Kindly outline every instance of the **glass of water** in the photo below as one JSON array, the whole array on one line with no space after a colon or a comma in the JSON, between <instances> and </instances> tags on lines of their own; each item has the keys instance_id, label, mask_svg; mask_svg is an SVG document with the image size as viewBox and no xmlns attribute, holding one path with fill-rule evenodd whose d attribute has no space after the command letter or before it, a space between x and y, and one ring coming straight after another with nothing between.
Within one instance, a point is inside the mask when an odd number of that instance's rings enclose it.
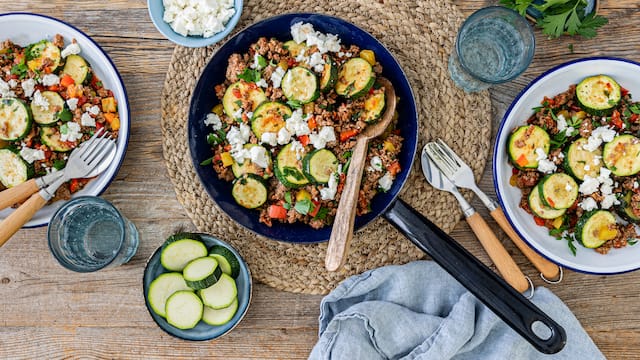
<instances>
[{"instance_id":1,"label":"glass of water","mask_svg":"<svg viewBox=\"0 0 640 360\"><path fill-rule=\"evenodd\" d=\"M73 199L61 206L52 217L48 229L48 239L50 250L59 263L70 270L78 272L93 272L107 267L120 265L129 261L137 251L139 240L138 232L134 224L123 216L111 203L99 197L93 196L82 196Z\"/></svg>"},{"instance_id":2,"label":"glass of water","mask_svg":"<svg viewBox=\"0 0 640 360\"><path fill-rule=\"evenodd\" d=\"M492 6L478 10L465 20L458 32L455 47L449 58L449 73L455 84L467 92L475 92L487 89L492 85L507 82L515 78L525 71L532 59L535 51L535 37L531 27L525 18L513 10L499 6Z\"/></svg>"}]
</instances>

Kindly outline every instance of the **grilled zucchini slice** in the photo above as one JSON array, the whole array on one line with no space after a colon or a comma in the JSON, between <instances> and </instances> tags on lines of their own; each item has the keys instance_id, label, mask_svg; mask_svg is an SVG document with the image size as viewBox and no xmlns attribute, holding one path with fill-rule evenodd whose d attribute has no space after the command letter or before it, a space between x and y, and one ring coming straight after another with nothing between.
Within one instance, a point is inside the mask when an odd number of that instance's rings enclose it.
<instances>
[{"instance_id":1,"label":"grilled zucchini slice","mask_svg":"<svg viewBox=\"0 0 640 360\"><path fill-rule=\"evenodd\" d=\"M610 114L622 99L620 86L615 80L608 76L604 75L595 75L584 79L576 86L576 96L579 103L585 111L593 115L602 116Z\"/></svg>"},{"instance_id":2,"label":"grilled zucchini slice","mask_svg":"<svg viewBox=\"0 0 640 360\"><path fill-rule=\"evenodd\" d=\"M514 166L520 169L529 169L538 167L538 163L536 151L539 148L543 150L545 154L549 154L550 144L550 138L547 132L539 126L533 125L527 125L517 128L510 136L508 142L508 154L511 161Z\"/></svg>"},{"instance_id":3,"label":"grilled zucchini slice","mask_svg":"<svg viewBox=\"0 0 640 360\"><path fill-rule=\"evenodd\" d=\"M555 173L544 177L540 182L539 189L542 202L548 207L559 210L571 207L577 199L578 195L578 185L572 177L563 173Z\"/></svg>"},{"instance_id":4,"label":"grilled zucchini slice","mask_svg":"<svg viewBox=\"0 0 640 360\"><path fill-rule=\"evenodd\" d=\"M232 189L232 196L238 204L248 209L254 209L259 207L267 201L268 195L267 188L262 178L253 174L245 174L245 175L235 180Z\"/></svg>"},{"instance_id":5,"label":"grilled zucchini slice","mask_svg":"<svg viewBox=\"0 0 640 360\"><path fill-rule=\"evenodd\" d=\"M274 168L274 172L279 181L285 186L289 188L299 188L309 183L309 179L303 173L302 161L298 159L298 154L293 148L292 143L291 143L284 146L280 151L276 157L276 162Z\"/></svg>"},{"instance_id":6,"label":"grilled zucchini slice","mask_svg":"<svg viewBox=\"0 0 640 360\"><path fill-rule=\"evenodd\" d=\"M554 209L544 204L541 199L540 192L540 182L532 189L528 199L529 207L533 213L535 215L543 219L554 219L559 217L565 214L566 209Z\"/></svg>"},{"instance_id":7,"label":"grilled zucchini slice","mask_svg":"<svg viewBox=\"0 0 640 360\"><path fill-rule=\"evenodd\" d=\"M241 80L230 85L225 92L222 100L224 111L229 117L238 120L243 120L235 115L241 107L244 98L251 101L252 104L251 111L255 111L258 106L267 100L263 90L254 83L249 83Z\"/></svg>"},{"instance_id":8,"label":"grilled zucchini slice","mask_svg":"<svg viewBox=\"0 0 640 360\"><path fill-rule=\"evenodd\" d=\"M26 181L32 174L32 167L15 152L7 148L0 149L0 181L5 188L10 188Z\"/></svg>"},{"instance_id":9,"label":"grilled zucchini slice","mask_svg":"<svg viewBox=\"0 0 640 360\"><path fill-rule=\"evenodd\" d=\"M77 84L83 84L87 82L91 79L91 74L90 67L86 60L82 57L78 55L72 54L67 56L65 60L65 65L62 71L62 73L66 74L72 77L76 85Z\"/></svg>"},{"instance_id":10,"label":"grilled zucchini slice","mask_svg":"<svg viewBox=\"0 0 640 360\"><path fill-rule=\"evenodd\" d=\"M321 184L327 184L332 173L336 172L339 164L337 157L329 150L325 149L318 149L307 154L303 159L303 171L305 176L314 183Z\"/></svg>"},{"instance_id":11,"label":"grilled zucchini slice","mask_svg":"<svg viewBox=\"0 0 640 360\"><path fill-rule=\"evenodd\" d=\"M13 141L21 139L28 134L31 129L32 121L32 115L28 106L21 100L13 98L0 99L0 140L9 141Z\"/></svg>"},{"instance_id":12,"label":"grilled zucchini slice","mask_svg":"<svg viewBox=\"0 0 640 360\"><path fill-rule=\"evenodd\" d=\"M611 212L604 210L594 210L583 214L577 222L575 234L577 239L587 248L597 248L601 246L606 242L615 238L618 232L615 216Z\"/></svg>"},{"instance_id":13,"label":"grilled zucchini slice","mask_svg":"<svg viewBox=\"0 0 640 360\"><path fill-rule=\"evenodd\" d=\"M301 104L305 104L314 101L319 95L319 89L318 80L315 74L310 70L304 67L299 66L290 69L287 71L282 80L281 86L284 94L288 100L298 102Z\"/></svg>"},{"instance_id":14,"label":"grilled zucchini slice","mask_svg":"<svg viewBox=\"0 0 640 360\"><path fill-rule=\"evenodd\" d=\"M373 85L375 81L375 74L372 65L364 59L357 57L359 58L352 58L345 62L340 68L338 72L336 85L335 86L336 93L346 98L356 98L367 94L370 89Z\"/></svg>"},{"instance_id":15,"label":"grilled zucchini slice","mask_svg":"<svg viewBox=\"0 0 640 360\"><path fill-rule=\"evenodd\" d=\"M42 40L38 42L30 45L25 50L25 56L27 67L33 71L43 71L47 73L52 73L58 69L61 63L61 49L48 40ZM49 62L44 60L49 59ZM46 70L44 67L46 63Z\"/></svg>"},{"instance_id":16,"label":"grilled zucchini slice","mask_svg":"<svg viewBox=\"0 0 640 360\"><path fill-rule=\"evenodd\" d=\"M632 135L626 134L616 136L611 142L605 144L603 151L603 160L606 167L616 176L629 176L640 172L640 139Z\"/></svg>"},{"instance_id":17,"label":"grilled zucchini slice","mask_svg":"<svg viewBox=\"0 0 640 360\"><path fill-rule=\"evenodd\" d=\"M65 109L65 101L59 93L51 91L41 91L41 96L48 101L48 107L44 108L32 102L30 106L34 121L41 125L48 125L55 124L60 119L60 115Z\"/></svg>"},{"instance_id":18,"label":"grilled zucchini slice","mask_svg":"<svg viewBox=\"0 0 640 360\"><path fill-rule=\"evenodd\" d=\"M563 166L568 173L579 180L584 180L587 175L592 178L597 178L603 163L600 159L602 155L601 149L597 149L593 152L584 150L583 146L589 142L586 138L579 138L579 139L570 144L568 148L565 151L565 156L563 162Z\"/></svg>"},{"instance_id":19,"label":"grilled zucchini slice","mask_svg":"<svg viewBox=\"0 0 640 360\"><path fill-rule=\"evenodd\" d=\"M292 110L287 106L279 102L263 102L254 112L251 121L251 127L253 132L259 140L265 132L269 132L278 133L279 130L285 126L285 119L292 115Z\"/></svg>"}]
</instances>

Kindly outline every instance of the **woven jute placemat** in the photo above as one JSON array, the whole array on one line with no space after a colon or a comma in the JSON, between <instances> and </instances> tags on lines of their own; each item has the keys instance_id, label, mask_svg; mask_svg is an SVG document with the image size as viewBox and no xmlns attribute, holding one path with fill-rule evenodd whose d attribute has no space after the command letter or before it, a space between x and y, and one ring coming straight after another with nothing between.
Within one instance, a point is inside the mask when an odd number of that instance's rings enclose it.
<instances>
[{"instance_id":1,"label":"woven jute placemat","mask_svg":"<svg viewBox=\"0 0 640 360\"><path fill-rule=\"evenodd\" d=\"M463 19L462 15L449 1L435 0L377 0L324 1L320 0L247 0L236 32L248 25L268 17L288 12L314 12L340 17L357 25L374 35L395 55L408 77L415 94L420 122L419 150L428 141L440 137L467 160L477 176L483 171L488 154L491 131L491 106L488 93L467 94L455 87L448 76L447 63L457 30ZM425 255L380 217L354 235L345 268L338 272L328 272L323 268L327 243L304 245L283 243L260 237L242 228L217 207L202 187L192 165L187 138L188 107L192 92L202 70L220 44L204 48L192 49L178 46L174 51L162 93L162 127L164 155L169 173L179 200L198 229L229 242L241 253L251 268L254 279L281 290L304 293L325 294L348 276L388 264L401 264L421 258ZM451 231L462 216L453 197L430 187L425 180L416 160L400 197L447 232Z\"/></svg>"}]
</instances>

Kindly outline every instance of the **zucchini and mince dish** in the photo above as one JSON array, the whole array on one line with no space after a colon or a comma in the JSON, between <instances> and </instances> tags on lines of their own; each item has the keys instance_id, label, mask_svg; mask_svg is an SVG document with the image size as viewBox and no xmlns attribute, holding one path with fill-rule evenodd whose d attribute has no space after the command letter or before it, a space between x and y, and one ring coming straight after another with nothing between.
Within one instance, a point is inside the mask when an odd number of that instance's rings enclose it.
<instances>
[{"instance_id":1,"label":"zucchini and mince dish","mask_svg":"<svg viewBox=\"0 0 640 360\"><path fill-rule=\"evenodd\" d=\"M382 69L373 51L340 44L338 36L316 32L311 24L299 22L291 27L292 39L283 42L277 39L261 38L244 53L230 55L224 83L215 85L216 95L221 101L203 121L211 131L207 139L213 150L213 157L202 163L214 168L220 178L233 183L232 194L238 205L259 211L259 220L269 226L275 221L288 223L303 222L314 228L320 228L333 222L356 136L369 124L376 122L385 111L385 90L376 80ZM397 158L403 140L395 126L397 117L385 134L370 143L359 196L357 214L370 212L370 202L378 191L388 191L401 168Z\"/></svg>"},{"instance_id":2,"label":"zucchini and mince dish","mask_svg":"<svg viewBox=\"0 0 640 360\"><path fill-rule=\"evenodd\" d=\"M4 41L0 47L0 189L13 187L35 176L41 176L64 168L70 151L92 136L97 129L105 128L116 138L120 124L116 100L112 92L105 88L81 53L81 47L73 40L66 45L62 36L58 34L51 40L44 39L23 48L9 40ZM52 201L69 198L71 194L83 188L90 179L74 179L60 187Z\"/></svg>"},{"instance_id":3,"label":"zucchini and mince dish","mask_svg":"<svg viewBox=\"0 0 640 360\"><path fill-rule=\"evenodd\" d=\"M640 220L640 138L640 103L633 101L630 93L609 76L596 75L588 77L552 98L545 97L525 125L515 128L510 136L507 149L510 161L514 167L510 184L522 189L521 208L532 214L536 224L547 227L552 236L567 240L572 253L576 252L575 241L604 255L612 248L619 248L635 244L638 237L635 226Z\"/></svg>"}]
</instances>

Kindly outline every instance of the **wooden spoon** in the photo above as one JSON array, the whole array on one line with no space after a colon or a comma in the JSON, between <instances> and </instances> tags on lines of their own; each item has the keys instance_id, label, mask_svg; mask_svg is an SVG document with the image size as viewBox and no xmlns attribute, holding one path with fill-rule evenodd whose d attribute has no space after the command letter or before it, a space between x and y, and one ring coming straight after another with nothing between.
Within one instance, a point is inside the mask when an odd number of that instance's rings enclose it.
<instances>
[{"instance_id":1,"label":"wooden spoon","mask_svg":"<svg viewBox=\"0 0 640 360\"><path fill-rule=\"evenodd\" d=\"M328 271L336 271L344 264L349 247L353 232L357 201L368 148L368 142L372 139L381 135L392 121L396 106L396 98L394 89L389 80L379 77L378 82L385 88L385 95L386 109L382 117L377 123L369 125L357 136L355 145L352 151L351 159L332 229L325 260L325 266Z\"/></svg>"}]
</instances>

